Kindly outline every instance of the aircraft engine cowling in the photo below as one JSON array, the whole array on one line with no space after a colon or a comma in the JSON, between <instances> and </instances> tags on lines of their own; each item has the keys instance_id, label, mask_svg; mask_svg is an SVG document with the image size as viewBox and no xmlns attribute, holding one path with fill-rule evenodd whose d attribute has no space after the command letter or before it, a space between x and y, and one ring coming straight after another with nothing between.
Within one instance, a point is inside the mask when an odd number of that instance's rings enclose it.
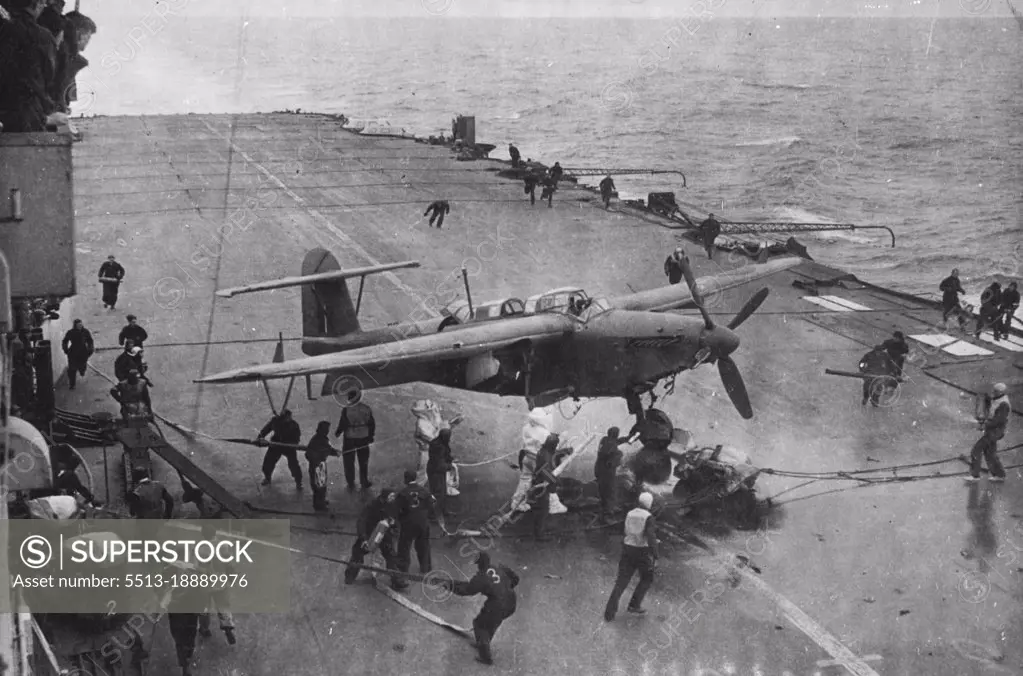
<instances>
[{"instance_id":1,"label":"aircraft engine cowling","mask_svg":"<svg viewBox=\"0 0 1023 676\"><path fill-rule=\"evenodd\" d=\"M466 386L469 390L499 374L500 369L500 362L494 357L492 353L485 353L471 358L467 361L465 374Z\"/></svg>"}]
</instances>

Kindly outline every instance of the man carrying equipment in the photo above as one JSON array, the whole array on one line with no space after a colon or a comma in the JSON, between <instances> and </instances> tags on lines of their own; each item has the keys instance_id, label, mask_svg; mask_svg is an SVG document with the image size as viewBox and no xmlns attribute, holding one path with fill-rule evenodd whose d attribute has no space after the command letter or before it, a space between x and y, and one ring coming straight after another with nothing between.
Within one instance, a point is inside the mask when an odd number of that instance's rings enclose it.
<instances>
[{"instance_id":1,"label":"man carrying equipment","mask_svg":"<svg viewBox=\"0 0 1023 676\"><path fill-rule=\"evenodd\" d=\"M882 395L894 387L898 371L897 367L884 345L877 345L860 360L858 367L861 373L874 377L863 379L862 400L862 405L866 405L868 401L875 407L879 406Z\"/></svg>"},{"instance_id":2,"label":"man carrying equipment","mask_svg":"<svg viewBox=\"0 0 1023 676\"><path fill-rule=\"evenodd\" d=\"M885 348L895 368L895 375L898 379L902 379L906 358L910 351L909 346L902 331L895 331L892 338L885 340L882 344Z\"/></svg>"},{"instance_id":3,"label":"man carrying equipment","mask_svg":"<svg viewBox=\"0 0 1023 676\"><path fill-rule=\"evenodd\" d=\"M268 434L272 434L274 443L270 444L263 459L262 470L264 477L261 485L269 486L276 467L281 457L286 458L290 472L295 482L297 491L302 489L302 474L297 455L297 449L289 446L298 446L301 442L301 429L298 422L294 420L290 409L284 409L264 426L257 437L257 441L264 439Z\"/></svg>"},{"instance_id":4,"label":"man carrying equipment","mask_svg":"<svg viewBox=\"0 0 1023 676\"><path fill-rule=\"evenodd\" d=\"M1011 405L1007 393L1007 386L1003 383L997 383L993 386L990 404L987 408L987 414L985 419L980 421L980 425L984 432L982 436L974 445L971 451L970 476L966 481L976 481L980 479L981 460L985 459L991 475L990 482L1003 482L1006 477L1005 471L997 455L997 442L1004 437L1011 409Z\"/></svg>"},{"instance_id":5,"label":"man carrying equipment","mask_svg":"<svg viewBox=\"0 0 1023 676\"><path fill-rule=\"evenodd\" d=\"M501 624L515 613L517 605L517 596L515 590L520 580L519 576L511 569L503 565L491 564L489 554L480 551L476 561L478 570L475 576L468 581L443 580L440 584L460 596L472 596L483 593L487 600L473 622L473 626L478 652L477 661L489 665L493 664L490 646L492 640Z\"/></svg>"},{"instance_id":6,"label":"man carrying equipment","mask_svg":"<svg viewBox=\"0 0 1023 676\"><path fill-rule=\"evenodd\" d=\"M713 253L716 238L721 234L721 224L715 218L712 212L700 225L700 229L702 236L704 247L708 255L708 259L713 260Z\"/></svg>"},{"instance_id":7,"label":"man carrying equipment","mask_svg":"<svg viewBox=\"0 0 1023 676\"><path fill-rule=\"evenodd\" d=\"M103 289L102 296L102 300L105 308L115 309L118 298L119 286L125 275L125 270L120 264L116 262L115 256L109 255L107 261L102 264L98 274Z\"/></svg>"},{"instance_id":8,"label":"man carrying equipment","mask_svg":"<svg viewBox=\"0 0 1023 676\"><path fill-rule=\"evenodd\" d=\"M327 499L328 479L326 464L328 457L340 455L338 450L331 446L329 442L330 423L326 421L319 421L316 432L307 445L306 456L309 466L309 472L314 510L318 512L327 511L329 503Z\"/></svg>"},{"instance_id":9,"label":"man carrying equipment","mask_svg":"<svg viewBox=\"0 0 1023 676\"><path fill-rule=\"evenodd\" d=\"M132 369L129 373L127 379L118 383L110 392L111 396L121 404L121 413L126 421L131 417L143 417L150 418L152 414L151 401L147 384L140 379L138 370Z\"/></svg>"},{"instance_id":10,"label":"man carrying equipment","mask_svg":"<svg viewBox=\"0 0 1023 676\"><path fill-rule=\"evenodd\" d=\"M346 584L354 584L360 571L359 564L363 563L365 556L377 550L381 552L388 570L400 570L394 548L394 537L397 526L397 514L396 494L391 489L384 489L377 498L365 506L357 522L357 538L350 553L350 564L345 568L344 579ZM392 588L399 591L404 590L409 585L399 574L391 575Z\"/></svg>"}]
</instances>

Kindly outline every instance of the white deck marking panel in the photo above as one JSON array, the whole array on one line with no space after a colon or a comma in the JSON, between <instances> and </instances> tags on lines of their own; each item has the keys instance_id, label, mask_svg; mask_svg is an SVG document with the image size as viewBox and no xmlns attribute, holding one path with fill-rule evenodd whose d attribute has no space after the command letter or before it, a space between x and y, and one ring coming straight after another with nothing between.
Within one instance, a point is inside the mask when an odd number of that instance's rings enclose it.
<instances>
[{"instance_id":1,"label":"white deck marking panel","mask_svg":"<svg viewBox=\"0 0 1023 676\"><path fill-rule=\"evenodd\" d=\"M819 297L835 304L840 305L855 311L870 311L871 308L844 298L838 296L828 295Z\"/></svg>"},{"instance_id":2,"label":"white deck marking panel","mask_svg":"<svg viewBox=\"0 0 1023 676\"><path fill-rule=\"evenodd\" d=\"M829 301L822 297L814 296L804 296L803 299L821 306L830 311L848 312L852 312L852 309L840 304Z\"/></svg>"}]
</instances>

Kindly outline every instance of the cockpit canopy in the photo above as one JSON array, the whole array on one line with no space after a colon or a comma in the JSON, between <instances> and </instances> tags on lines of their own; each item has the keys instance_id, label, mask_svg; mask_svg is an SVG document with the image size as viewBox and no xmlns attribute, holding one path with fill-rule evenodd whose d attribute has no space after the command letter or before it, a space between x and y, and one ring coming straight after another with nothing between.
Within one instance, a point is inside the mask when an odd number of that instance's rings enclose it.
<instances>
[{"instance_id":1,"label":"cockpit canopy","mask_svg":"<svg viewBox=\"0 0 1023 676\"><path fill-rule=\"evenodd\" d=\"M526 303L526 313L535 313L555 312L572 316L587 321L592 317L612 309L609 303L605 298L590 298L584 290L576 287L564 287L530 297Z\"/></svg>"},{"instance_id":2,"label":"cockpit canopy","mask_svg":"<svg viewBox=\"0 0 1023 676\"><path fill-rule=\"evenodd\" d=\"M563 287L532 296L526 302L526 313L537 313L550 312L569 313L572 309L583 306L589 298L585 291L576 287Z\"/></svg>"},{"instance_id":3,"label":"cockpit canopy","mask_svg":"<svg viewBox=\"0 0 1023 676\"><path fill-rule=\"evenodd\" d=\"M472 321L484 321L524 314L525 308L523 301L517 298L508 298L503 300L491 301L476 306L471 316L468 301L456 301L448 305L441 311L444 316L454 318L460 325Z\"/></svg>"},{"instance_id":4,"label":"cockpit canopy","mask_svg":"<svg viewBox=\"0 0 1023 676\"><path fill-rule=\"evenodd\" d=\"M515 298L509 298L504 300L485 303L475 308L474 318L478 321L524 314L525 310L525 305L522 300Z\"/></svg>"}]
</instances>

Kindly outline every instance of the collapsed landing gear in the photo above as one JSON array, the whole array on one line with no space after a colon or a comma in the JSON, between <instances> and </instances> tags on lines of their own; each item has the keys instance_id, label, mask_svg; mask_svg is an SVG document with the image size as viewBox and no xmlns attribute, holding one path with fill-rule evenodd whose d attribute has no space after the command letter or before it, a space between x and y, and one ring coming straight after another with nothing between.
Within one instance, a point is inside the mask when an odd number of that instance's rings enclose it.
<instances>
[{"instance_id":1,"label":"collapsed landing gear","mask_svg":"<svg viewBox=\"0 0 1023 676\"><path fill-rule=\"evenodd\" d=\"M654 393L653 389L657 383L650 383L642 388L631 388L627 390L624 396L628 407L628 412L636 417L636 422L629 434L630 437L637 434L641 434L645 423L649 417L648 412L656 410L654 407L659 397ZM650 394L650 405L644 409L643 403L641 398L643 394Z\"/></svg>"}]
</instances>

